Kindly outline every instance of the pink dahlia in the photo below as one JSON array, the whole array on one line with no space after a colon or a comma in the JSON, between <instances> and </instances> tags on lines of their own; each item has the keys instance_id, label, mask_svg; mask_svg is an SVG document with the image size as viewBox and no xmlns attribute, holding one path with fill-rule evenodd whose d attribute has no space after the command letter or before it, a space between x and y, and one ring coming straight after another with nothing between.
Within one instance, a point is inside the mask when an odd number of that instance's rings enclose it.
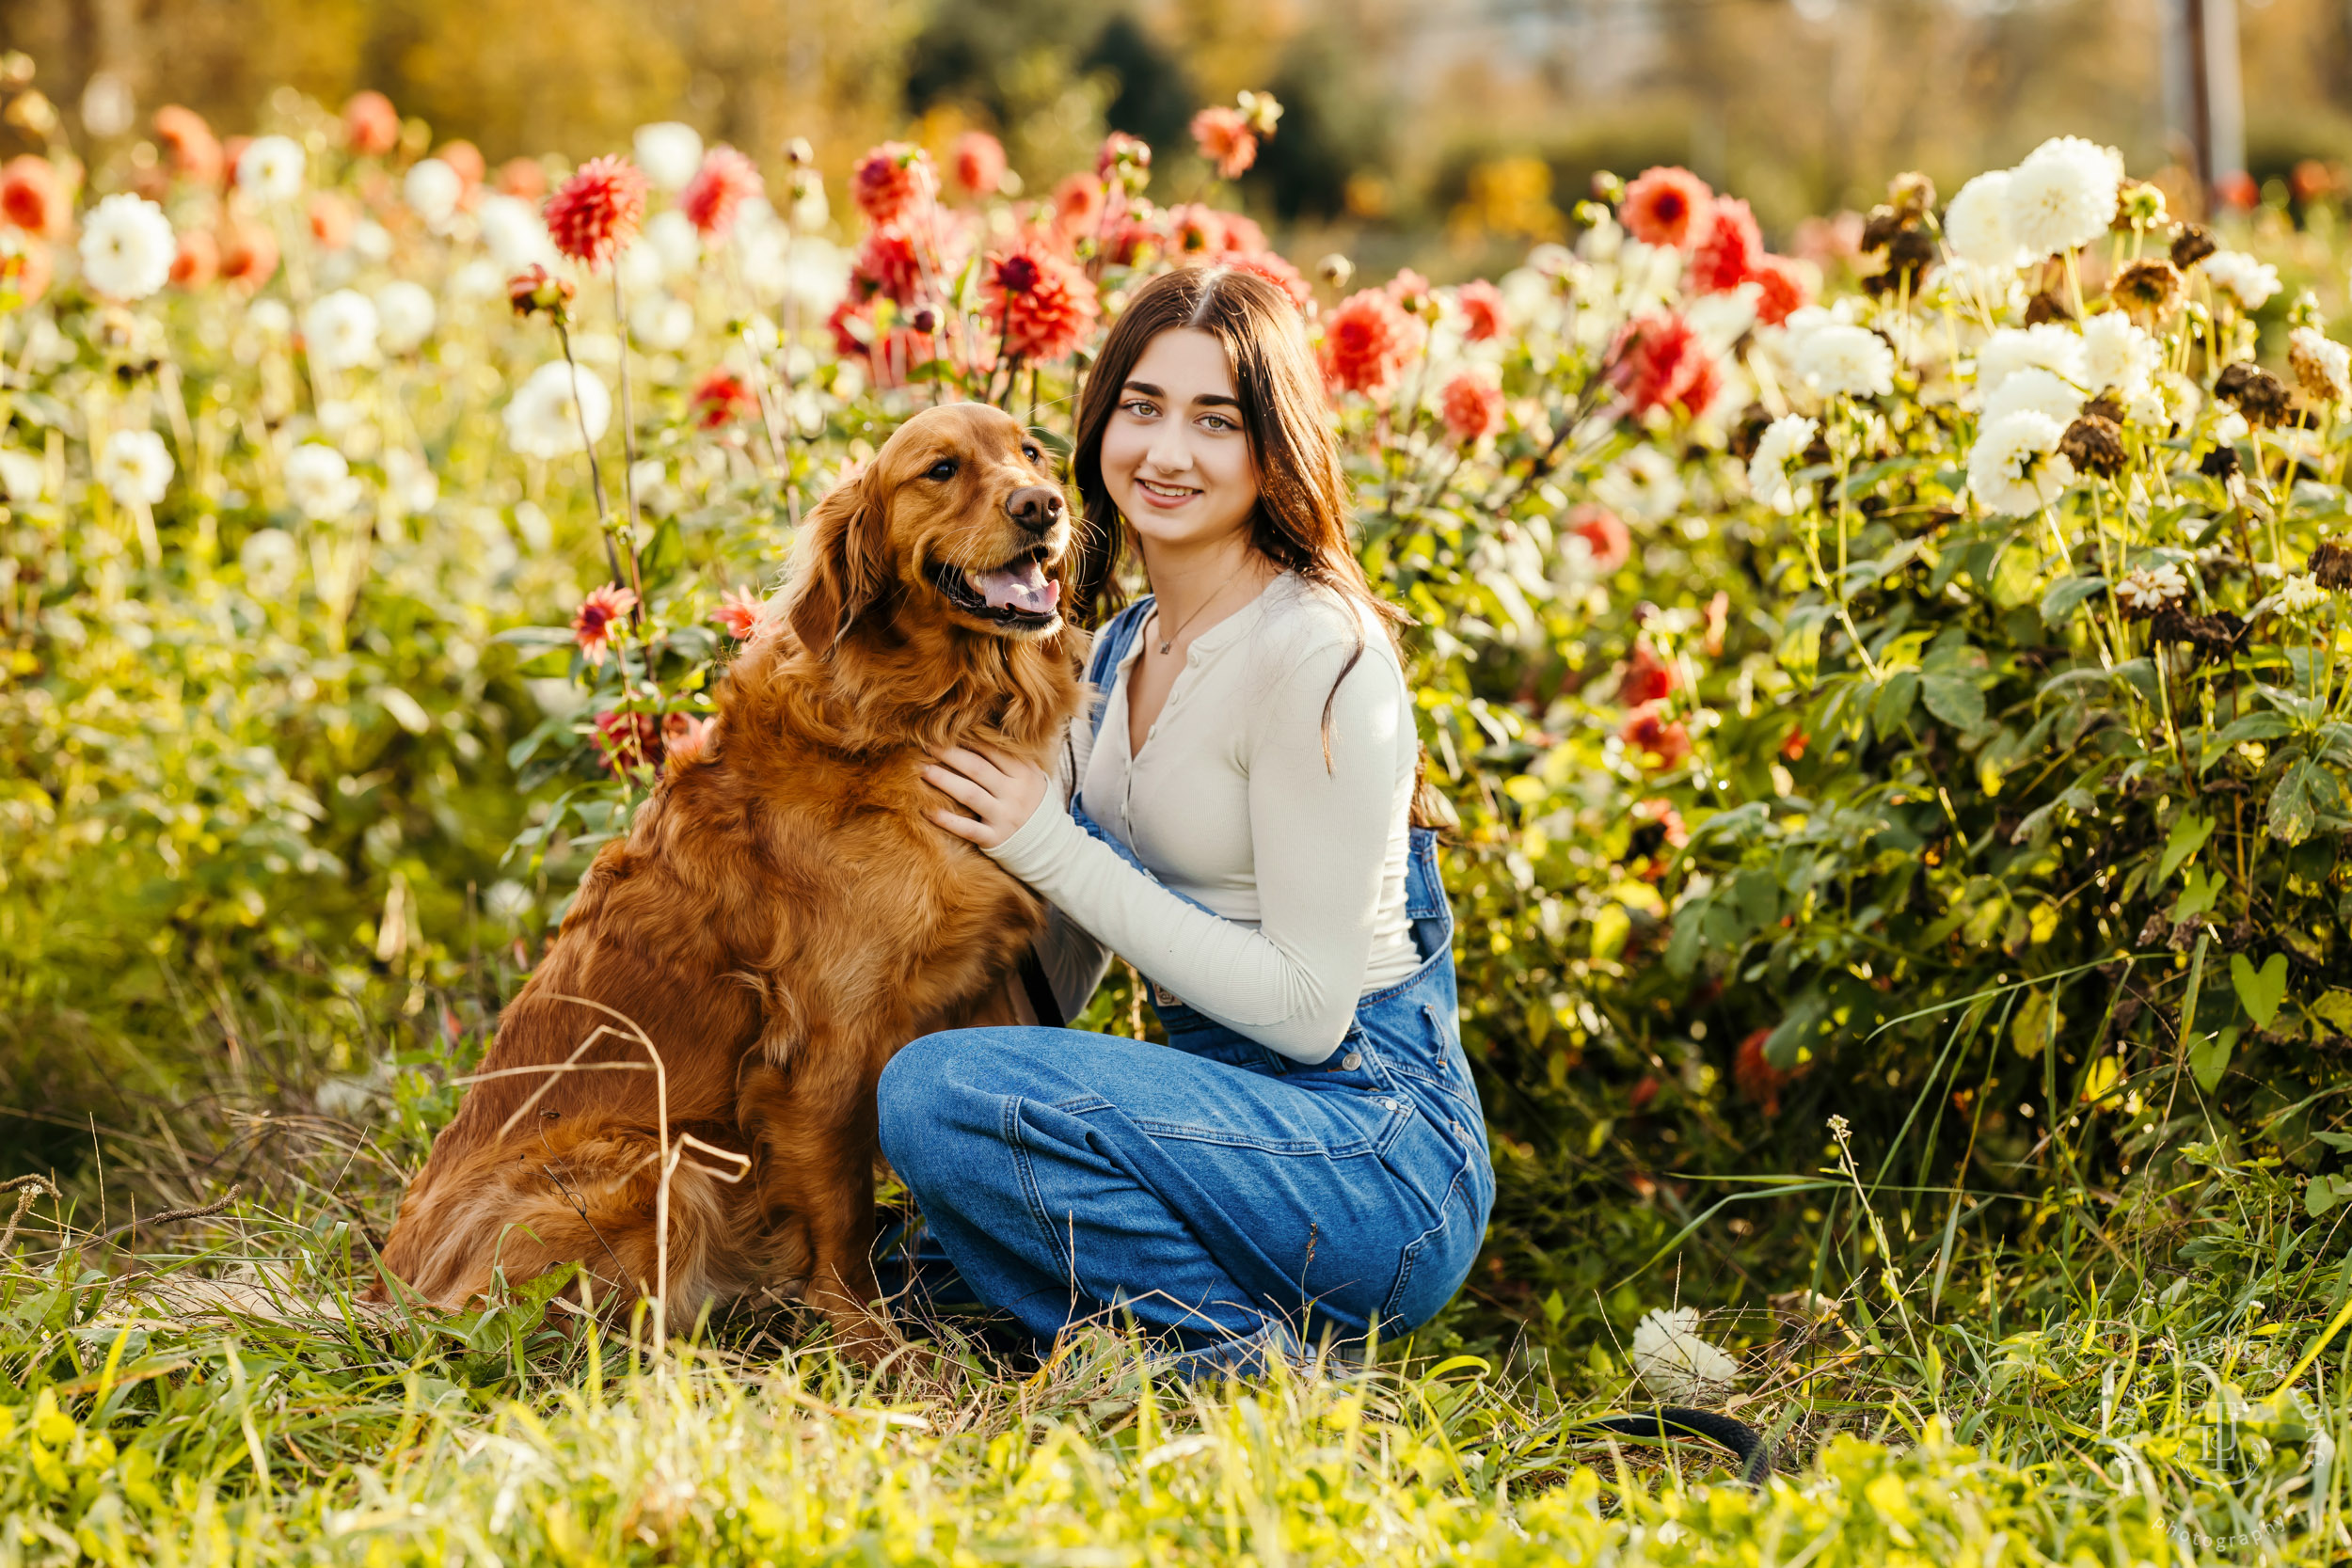
<instances>
[{"instance_id":1,"label":"pink dahlia","mask_svg":"<svg viewBox=\"0 0 2352 1568\"><path fill-rule=\"evenodd\" d=\"M1504 399L1501 388L1488 378L1473 371L1461 371L1447 382L1440 394L1439 406L1444 424L1455 443L1466 446L1501 431L1504 421Z\"/></svg>"},{"instance_id":2,"label":"pink dahlia","mask_svg":"<svg viewBox=\"0 0 2352 1568\"><path fill-rule=\"evenodd\" d=\"M691 401L699 427L707 431L718 429L756 412L757 400L742 377L729 371L718 368L707 374L696 388Z\"/></svg>"},{"instance_id":3,"label":"pink dahlia","mask_svg":"<svg viewBox=\"0 0 2352 1568\"><path fill-rule=\"evenodd\" d=\"M855 254L851 270L852 292L861 299L883 295L903 307L911 304L920 290L923 270L920 257L911 238L896 226L870 230Z\"/></svg>"},{"instance_id":4,"label":"pink dahlia","mask_svg":"<svg viewBox=\"0 0 2352 1568\"><path fill-rule=\"evenodd\" d=\"M706 240L715 243L727 237L744 202L764 195L764 182L753 161L733 148L722 145L709 150L698 170L678 195L678 207Z\"/></svg>"},{"instance_id":5,"label":"pink dahlia","mask_svg":"<svg viewBox=\"0 0 2352 1568\"><path fill-rule=\"evenodd\" d=\"M607 765L616 776L624 778L638 768L651 769L660 768L663 752L661 728L651 714L609 710L595 716L596 743Z\"/></svg>"},{"instance_id":6,"label":"pink dahlia","mask_svg":"<svg viewBox=\"0 0 2352 1568\"><path fill-rule=\"evenodd\" d=\"M898 140L882 144L864 155L853 170L850 182L851 197L862 213L877 227L898 224L913 216L923 204L936 195L936 178L927 153L914 144Z\"/></svg>"},{"instance_id":7,"label":"pink dahlia","mask_svg":"<svg viewBox=\"0 0 2352 1568\"><path fill-rule=\"evenodd\" d=\"M400 142L401 119L390 99L379 91L364 90L352 96L343 106L342 119L346 143L355 154L377 157L392 150Z\"/></svg>"},{"instance_id":8,"label":"pink dahlia","mask_svg":"<svg viewBox=\"0 0 2352 1568\"><path fill-rule=\"evenodd\" d=\"M1626 564L1630 556L1630 540L1629 529L1614 513L1600 505L1588 503L1578 507L1569 514L1566 522L1570 533L1586 542L1594 569L1604 575L1613 573Z\"/></svg>"},{"instance_id":9,"label":"pink dahlia","mask_svg":"<svg viewBox=\"0 0 2352 1568\"><path fill-rule=\"evenodd\" d=\"M1693 415L1703 409L1721 386L1720 372L1692 329L1679 315L1653 312L1638 318L1622 330L1613 350L1608 380L1620 393L1629 412L1637 418L1657 407L1674 404Z\"/></svg>"},{"instance_id":10,"label":"pink dahlia","mask_svg":"<svg viewBox=\"0 0 2352 1568\"><path fill-rule=\"evenodd\" d=\"M1185 256L1200 257L1217 256L1229 248L1227 214L1200 203L1186 203L1168 210L1163 214L1172 252Z\"/></svg>"},{"instance_id":11,"label":"pink dahlia","mask_svg":"<svg viewBox=\"0 0 2352 1568\"><path fill-rule=\"evenodd\" d=\"M1218 264L1261 277L1280 289L1303 313L1312 300L1311 287L1288 261L1277 253L1262 249L1230 251L1218 258Z\"/></svg>"},{"instance_id":12,"label":"pink dahlia","mask_svg":"<svg viewBox=\"0 0 2352 1568\"><path fill-rule=\"evenodd\" d=\"M167 104L156 110L152 122L158 141L168 155L175 174L190 182L208 185L219 182L226 169L220 141L201 116L181 105Z\"/></svg>"},{"instance_id":13,"label":"pink dahlia","mask_svg":"<svg viewBox=\"0 0 2352 1568\"><path fill-rule=\"evenodd\" d=\"M1650 168L1628 185L1618 212L1626 229L1645 244L1686 245L1714 198L1709 185L1688 170L1672 165Z\"/></svg>"},{"instance_id":14,"label":"pink dahlia","mask_svg":"<svg viewBox=\"0 0 2352 1568\"><path fill-rule=\"evenodd\" d=\"M1757 305L1757 320L1766 325L1778 325L1796 310L1810 303L1812 296L1808 279L1801 264L1788 258L1769 254L1759 257L1749 274L1749 280L1756 282L1761 290Z\"/></svg>"},{"instance_id":15,"label":"pink dahlia","mask_svg":"<svg viewBox=\"0 0 2352 1568\"><path fill-rule=\"evenodd\" d=\"M1100 312L1095 289L1083 272L1033 236L1009 254L990 256L983 270L984 316L999 325L1005 356L1034 361L1058 360L1073 353L1095 325Z\"/></svg>"},{"instance_id":16,"label":"pink dahlia","mask_svg":"<svg viewBox=\"0 0 2352 1568\"><path fill-rule=\"evenodd\" d=\"M975 130L964 133L954 145L953 159L957 182L963 190L977 198L994 195L1000 187L1008 166L1006 152L1000 141L986 132Z\"/></svg>"},{"instance_id":17,"label":"pink dahlia","mask_svg":"<svg viewBox=\"0 0 2352 1568\"><path fill-rule=\"evenodd\" d=\"M1696 228L1697 236L1685 277L1689 289L1701 293L1727 293L1749 279L1763 252L1761 237L1748 204L1742 199L1722 198L1715 200Z\"/></svg>"},{"instance_id":18,"label":"pink dahlia","mask_svg":"<svg viewBox=\"0 0 2352 1568\"><path fill-rule=\"evenodd\" d=\"M1052 196L1056 226L1066 235L1073 239L1092 234L1100 225L1105 203L1104 186L1099 179L1081 172L1068 175L1055 186Z\"/></svg>"},{"instance_id":19,"label":"pink dahlia","mask_svg":"<svg viewBox=\"0 0 2352 1568\"><path fill-rule=\"evenodd\" d=\"M1247 118L1237 108L1219 105L1202 109L1191 119L1190 130L1201 156L1215 166L1219 178L1232 181L1254 164L1259 144Z\"/></svg>"},{"instance_id":20,"label":"pink dahlia","mask_svg":"<svg viewBox=\"0 0 2352 1568\"><path fill-rule=\"evenodd\" d=\"M583 600L571 624L577 644L592 667L600 667L612 641L636 606L637 596L630 589L608 583L590 592Z\"/></svg>"},{"instance_id":21,"label":"pink dahlia","mask_svg":"<svg viewBox=\"0 0 2352 1568\"><path fill-rule=\"evenodd\" d=\"M1378 396L1388 391L1422 341L1422 328L1418 320L1405 311L1385 289L1367 289L1351 295L1325 318L1321 357L1327 381L1335 388Z\"/></svg>"},{"instance_id":22,"label":"pink dahlia","mask_svg":"<svg viewBox=\"0 0 2352 1568\"><path fill-rule=\"evenodd\" d=\"M723 594L721 604L711 619L723 628L729 636L739 641L748 641L758 627L766 613L765 602L753 590L730 589Z\"/></svg>"},{"instance_id":23,"label":"pink dahlia","mask_svg":"<svg viewBox=\"0 0 2352 1568\"><path fill-rule=\"evenodd\" d=\"M603 156L587 162L548 199L544 210L548 230L559 252L594 269L612 261L635 239L644 214L647 186L644 174L624 157ZM453 149L444 149L441 155L446 161ZM468 184L479 182L479 170Z\"/></svg>"},{"instance_id":24,"label":"pink dahlia","mask_svg":"<svg viewBox=\"0 0 2352 1568\"><path fill-rule=\"evenodd\" d=\"M1464 318L1464 338L1470 342L1493 340L1505 329L1504 297L1494 284L1482 278L1462 284L1456 293L1456 302Z\"/></svg>"}]
</instances>

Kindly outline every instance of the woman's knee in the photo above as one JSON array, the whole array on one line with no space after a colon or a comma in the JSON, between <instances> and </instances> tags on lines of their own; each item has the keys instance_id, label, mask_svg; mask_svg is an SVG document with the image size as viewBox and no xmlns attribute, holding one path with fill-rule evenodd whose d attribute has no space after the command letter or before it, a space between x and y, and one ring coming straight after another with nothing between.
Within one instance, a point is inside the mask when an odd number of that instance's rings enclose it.
<instances>
[{"instance_id":1,"label":"woman's knee","mask_svg":"<svg viewBox=\"0 0 2352 1568\"><path fill-rule=\"evenodd\" d=\"M994 1118L991 1106L1002 1096L980 1088L993 1075L975 1069L1005 1048L994 1029L965 1029L923 1036L901 1049L885 1067L877 1085L878 1132L883 1153L901 1179L919 1193L964 1162L954 1157L956 1150L973 1137L989 1135Z\"/></svg>"}]
</instances>

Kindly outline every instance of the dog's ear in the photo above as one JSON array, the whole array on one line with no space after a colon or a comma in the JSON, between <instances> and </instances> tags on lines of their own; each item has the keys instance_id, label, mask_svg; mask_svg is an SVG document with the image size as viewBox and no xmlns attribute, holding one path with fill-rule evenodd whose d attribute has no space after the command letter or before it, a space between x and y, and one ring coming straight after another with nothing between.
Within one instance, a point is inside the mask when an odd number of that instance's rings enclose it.
<instances>
[{"instance_id":1,"label":"dog's ear","mask_svg":"<svg viewBox=\"0 0 2352 1568\"><path fill-rule=\"evenodd\" d=\"M821 657L890 586L885 517L876 499L875 464L869 461L860 474L839 484L824 498L804 524L797 548L806 558L797 576L786 617L803 648Z\"/></svg>"}]
</instances>

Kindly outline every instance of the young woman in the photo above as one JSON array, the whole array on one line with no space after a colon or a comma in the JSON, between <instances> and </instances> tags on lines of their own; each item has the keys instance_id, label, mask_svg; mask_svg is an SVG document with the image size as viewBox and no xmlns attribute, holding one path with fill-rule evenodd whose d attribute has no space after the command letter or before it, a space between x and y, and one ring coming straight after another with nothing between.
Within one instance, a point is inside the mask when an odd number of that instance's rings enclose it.
<instances>
[{"instance_id":1,"label":"young woman","mask_svg":"<svg viewBox=\"0 0 2352 1568\"><path fill-rule=\"evenodd\" d=\"M1346 488L1327 404L1296 309L1271 284L1239 272L1199 268L1164 275L1139 290L1110 333L1084 394L1073 462L1087 516L1068 609L1089 620L1105 607L1122 551L1136 547L1154 593L1103 626L1089 675L1104 696L1073 730L1068 782L1005 756L949 750L927 775L948 800L933 816L1042 894L1054 908L1039 952L1065 1015L1081 1011L1116 951L1146 976L1168 1045L1043 1026L966 1029L918 1038L893 1060L880 1082L881 1141L946 1259L972 1290L1041 1338L1117 1307L1203 1366L1245 1368L1329 1336L1343 1340L1420 1324L1457 1291L1480 1246L1494 1190L1483 1116L1459 1041L1448 912L1428 832L1412 822L1419 752L1411 701L1390 629L1398 613L1375 597L1348 545Z\"/></svg>"}]
</instances>

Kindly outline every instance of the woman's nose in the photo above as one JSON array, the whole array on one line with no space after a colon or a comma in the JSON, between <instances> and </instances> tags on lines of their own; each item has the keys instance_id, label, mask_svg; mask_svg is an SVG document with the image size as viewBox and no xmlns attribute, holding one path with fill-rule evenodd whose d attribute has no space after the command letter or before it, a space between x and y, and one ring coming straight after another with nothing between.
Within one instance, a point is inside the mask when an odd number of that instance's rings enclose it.
<instances>
[{"instance_id":1,"label":"woman's nose","mask_svg":"<svg viewBox=\"0 0 2352 1568\"><path fill-rule=\"evenodd\" d=\"M1193 465L1183 427L1180 423L1170 421L1156 431L1145 460L1153 467L1161 471L1172 473L1187 469Z\"/></svg>"}]
</instances>

